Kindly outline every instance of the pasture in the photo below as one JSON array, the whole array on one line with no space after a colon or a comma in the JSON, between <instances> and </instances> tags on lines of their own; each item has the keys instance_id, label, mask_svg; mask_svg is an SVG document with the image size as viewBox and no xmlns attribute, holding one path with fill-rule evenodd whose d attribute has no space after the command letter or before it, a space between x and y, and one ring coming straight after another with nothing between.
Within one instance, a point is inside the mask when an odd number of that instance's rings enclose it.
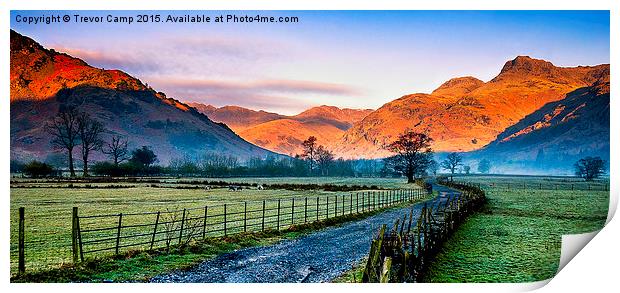
<instances>
[{"instance_id":1,"label":"pasture","mask_svg":"<svg viewBox=\"0 0 620 293\"><path fill-rule=\"evenodd\" d=\"M26 244L26 263L29 271L56 267L63 263L70 263L72 259L71 244L72 208L78 206L80 215L112 215L105 218L84 219L81 225L88 229L88 225L115 225L117 214L122 213L126 215L123 219L124 224L139 224L138 215L151 212L179 211L183 209L193 210L194 214L202 213L205 206L209 206L209 213L218 213L224 204L228 204L228 212L238 216L244 203L248 202L247 208L258 214L262 201L267 201L267 209L275 210L276 199L282 200L283 210L288 208L288 218L281 220L287 224L305 222L304 217L320 218L331 217L347 212L361 200L351 196L352 192L336 192L300 189L296 190L274 189L259 190L255 187L248 187L240 191L230 191L225 186L205 190L204 185L193 184L198 178L160 179L154 188L151 182L125 182L103 183L75 182L71 183L46 180L34 180L23 178L11 178L11 273L17 271L17 251L18 207L25 207ZM375 185L377 189L418 188L413 185L404 183L402 179L363 178L209 178L200 180L250 184L322 184L345 185ZM303 214L300 212L307 197L313 207L320 202L321 207L319 212ZM293 197L297 211L291 215L291 206ZM229 229L233 232L241 229L238 225ZM155 219L153 214L148 216L149 223ZM337 203L328 201L334 198L338 199ZM261 225L255 221L247 225ZM138 214L133 220L130 214ZM267 225L274 226L270 220Z\"/></svg>"},{"instance_id":2,"label":"pasture","mask_svg":"<svg viewBox=\"0 0 620 293\"><path fill-rule=\"evenodd\" d=\"M528 282L544 280L554 276L558 268L561 249L561 235L591 232L602 228L607 216L609 200L608 181L601 181L588 183L576 178L542 177L473 176L469 177L455 177L455 181L464 181L478 183L487 191L488 205L483 211L468 218L448 241L433 263L427 276L428 282Z\"/></svg>"}]
</instances>

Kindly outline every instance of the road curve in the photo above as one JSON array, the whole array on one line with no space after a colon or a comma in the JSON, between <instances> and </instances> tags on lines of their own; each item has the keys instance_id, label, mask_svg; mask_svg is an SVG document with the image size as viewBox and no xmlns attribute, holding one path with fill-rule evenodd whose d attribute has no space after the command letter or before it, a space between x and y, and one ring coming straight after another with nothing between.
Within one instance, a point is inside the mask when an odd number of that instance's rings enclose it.
<instances>
[{"instance_id":1,"label":"road curve","mask_svg":"<svg viewBox=\"0 0 620 293\"><path fill-rule=\"evenodd\" d=\"M188 270L180 270L154 277L149 281L153 282L202 283L216 283L220 282L235 283L264 283L275 282L284 283L307 282L327 282L339 276L357 264L368 254L373 235L381 225L393 223L397 219L408 213L412 206L414 215L418 215L424 203L418 203L408 207L390 210L384 212L359 221L351 222L336 227L332 227L292 240L285 240L273 245L248 248L220 255L213 259L204 262ZM434 190L439 191L439 196L426 202L433 204L446 199L450 195L459 193L454 190L438 185L433 185Z\"/></svg>"}]
</instances>

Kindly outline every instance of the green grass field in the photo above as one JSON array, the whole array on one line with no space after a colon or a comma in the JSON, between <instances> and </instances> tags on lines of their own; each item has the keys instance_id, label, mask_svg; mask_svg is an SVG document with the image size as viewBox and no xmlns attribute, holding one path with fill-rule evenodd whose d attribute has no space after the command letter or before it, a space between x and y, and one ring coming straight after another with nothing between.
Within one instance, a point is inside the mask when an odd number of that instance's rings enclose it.
<instances>
[{"instance_id":1,"label":"green grass field","mask_svg":"<svg viewBox=\"0 0 620 293\"><path fill-rule=\"evenodd\" d=\"M29 271L57 267L61 264L71 262L71 207L78 207L80 216L110 214L110 217L80 220L81 229L104 227L114 227L118 220L117 213L124 213L122 225L146 224L155 222L155 215L126 215L132 213L137 213L189 209L188 216L202 216L204 207L209 206L209 214L221 214L224 202L228 205L227 212L234 215L228 217L227 221L240 220L240 213L244 207L244 202L248 202L249 217L259 217L262 201L266 199L267 213L273 221L277 203L276 199L282 199L282 214L289 213L280 220L283 227L290 225L292 220L296 224L303 223L307 217L311 220L316 219L316 197L320 198L319 218L331 217L342 212L348 213L357 203L358 199L349 192L329 192L317 190L268 190L246 189L235 192L222 188L208 190L202 189L177 189L177 180L197 180L194 178L169 180L170 188L152 188L149 184L137 183L130 188L113 188L97 189L75 188L59 188L67 183L34 183L27 179L11 179L16 184L31 186L37 188L11 188L11 273L17 270L17 249L18 207L25 207L26 244L26 267ZM265 184L279 183L355 185L376 185L383 189L410 188L418 188L414 185L408 185L401 179L359 178L235 178L216 179L210 178L206 180L223 180L227 182L241 182ZM209 218L209 230L222 230L221 225L214 224L222 221L221 217ZM114 240L85 248L85 250L113 246ZM240 221L228 226L229 233L240 232ZM114 230L96 232L98 238L114 236ZM306 215L302 212L305 202L305 197L309 199L310 212ZM290 218L292 198L295 198L295 216ZM256 230L260 224L257 220L247 221ZM275 223L269 221L265 227L274 227ZM328 196L331 201L328 209L325 201ZM123 235L133 233L128 229L123 231ZM108 185L105 183L96 183L91 185ZM369 191L359 191L352 194L364 193ZM88 235L83 235L84 240L88 240ZM338 197L338 205L333 203ZM179 213L173 213L172 215L179 217ZM163 232L158 239L165 237ZM151 236L144 236L147 241ZM214 233L207 236L218 236Z\"/></svg>"},{"instance_id":2,"label":"green grass field","mask_svg":"<svg viewBox=\"0 0 620 293\"><path fill-rule=\"evenodd\" d=\"M485 210L468 218L446 244L435 260L427 277L428 282L529 282L543 280L553 277L557 271L561 249L561 235L591 232L602 228L608 214L609 194L604 187L608 182L590 183L593 190L595 185L599 191L588 190L588 183L572 178L516 177L456 177L455 180L481 183L487 191L488 205ZM556 184L568 189L574 184L585 190L555 190ZM540 184L547 184L547 189L539 190ZM489 186L488 182L494 182L493 186ZM510 190L508 184L512 185Z\"/></svg>"}]
</instances>

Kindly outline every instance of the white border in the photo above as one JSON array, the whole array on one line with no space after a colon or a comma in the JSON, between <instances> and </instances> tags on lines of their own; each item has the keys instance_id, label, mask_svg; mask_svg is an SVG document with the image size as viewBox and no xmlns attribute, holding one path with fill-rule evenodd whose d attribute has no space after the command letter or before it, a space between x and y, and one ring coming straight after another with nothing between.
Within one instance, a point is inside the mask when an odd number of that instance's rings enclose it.
<instances>
[{"instance_id":1,"label":"white border","mask_svg":"<svg viewBox=\"0 0 620 293\"><path fill-rule=\"evenodd\" d=\"M6 29L0 30L3 66L0 72L1 87L5 97L0 102L4 127L0 128L3 155L0 159L0 168L5 184L1 194L4 201L0 208L3 216L2 241L3 252L0 257L2 266L1 275L5 277L2 284L11 291L24 290L28 291L43 290L50 291L76 292L84 290L99 292L107 292L111 290L148 290L158 292L170 292L170 290L209 290L215 292L222 290L261 292L283 291L314 292L318 290L355 290L361 292L376 292L380 290L433 290L433 292L481 292L518 291L537 288L548 282L541 282L534 284L332 284L310 284L301 286L293 284L254 284L250 285L228 284L173 284L159 285L137 284L92 284L88 285L70 284L9 284L9 208L10 204L9 189L9 129L10 125L9 104L9 40L10 10L63 10L67 9L106 10L178 10L182 9L229 10L241 9L252 10L382 10L402 9L423 10L611 10L611 44L610 53L612 73L618 64L618 54L620 50L618 43L618 35L620 26L618 0L590 0L586 1L568 0L436 0L432 1L358 0L325 1L309 0L275 0L199 1L195 0L163 1L134 0L82 1L60 0L56 1L34 0L21 1L4 1L1 9L0 26ZM611 153L611 202L608 226L589 244L541 291L552 292L597 289L606 289L617 288L616 282L620 248L617 247L620 225L617 220L611 220L618 201L618 182L614 177L618 164L619 120L617 116L619 104L618 100L611 98L611 149L616 151ZM611 93L617 92L619 80L617 75L611 74Z\"/></svg>"}]
</instances>

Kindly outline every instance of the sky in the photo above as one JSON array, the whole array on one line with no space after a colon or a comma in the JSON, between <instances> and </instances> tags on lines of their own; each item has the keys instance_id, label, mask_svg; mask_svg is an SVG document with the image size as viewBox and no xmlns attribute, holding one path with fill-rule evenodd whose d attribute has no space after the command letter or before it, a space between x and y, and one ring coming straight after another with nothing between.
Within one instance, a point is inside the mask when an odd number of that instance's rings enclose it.
<instances>
[{"instance_id":1,"label":"sky","mask_svg":"<svg viewBox=\"0 0 620 293\"><path fill-rule=\"evenodd\" d=\"M49 48L78 57L96 67L123 70L170 97L186 102L197 102L219 106L232 105L287 114L296 114L312 106L327 105L350 108L377 108L390 101L411 93L429 93L449 79L461 76L474 76L486 82L497 75L505 62L521 55L547 60L558 66L595 65L610 62L609 11L11 11L11 28ZM214 17L225 14L299 17L298 23L214 23ZM85 16L134 16L134 23L75 23L74 14ZM30 24L16 21L26 16L70 15L71 21L51 24ZM168 15L178 16L187 15L210 15L211 23L165 23ZM138 14L160 15L162 23L135 23Z\"/></svg>"}]
</instances>

